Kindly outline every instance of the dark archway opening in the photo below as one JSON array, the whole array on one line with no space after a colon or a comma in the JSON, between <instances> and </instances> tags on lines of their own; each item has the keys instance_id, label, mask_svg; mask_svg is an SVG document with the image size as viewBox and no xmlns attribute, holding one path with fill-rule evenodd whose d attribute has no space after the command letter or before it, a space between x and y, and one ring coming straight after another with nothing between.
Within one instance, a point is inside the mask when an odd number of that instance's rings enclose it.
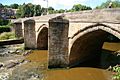
<instances>
[{"instance_id":1,"label":"dark archway opening","mask_svg":"<svg viewBox=\"0 0 120 80\"><path fill-rule=\"evenodd\" d=\"M120 60L118 56L115 55L117 54L112 54L116 51L120 50L120 46L115 50L110 49L109 47L113 46L112 47L114 46L110 44L112 43L116 43L118 45L120 44L119 42L120 40L118 38L111 34L105 31L101 30L95 30L97 31L90 32L80 37L74 42L72 47L71 50L69 60L70 58L70 67L77 67L75 66L79 67L77 66L84 67L89 67L104 68L108 68L109 66L113 66L120 63Z\"/></svg>"},{"instance_id":2,"label":"dark archway opening","mask_svg":"<svg viewBox=\"0 0 120 80\"><path fill-rule=\"evenodd\" d=\"M43 28L38 35L37 44L37 49L42 50L48 50L48 28L47 27L43 27Z\"/></svg>"}]
</instances>

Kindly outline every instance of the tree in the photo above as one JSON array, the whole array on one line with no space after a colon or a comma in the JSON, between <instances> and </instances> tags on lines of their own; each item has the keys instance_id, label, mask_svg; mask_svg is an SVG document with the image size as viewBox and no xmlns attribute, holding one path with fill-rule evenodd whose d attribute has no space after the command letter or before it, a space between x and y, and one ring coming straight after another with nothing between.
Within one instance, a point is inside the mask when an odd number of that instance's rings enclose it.
<instances>
[{"instance_id":1,"label":"tree","mask_svg":"<svg viewBox=\"0 0 120 80\"><path fill-rule=\"evenodd\" d=\"M16 13L16 17L19 18L24 16L23 11L23 5L19 5L18 9Z\"/></svg>"},{"instance_id":2,"label":"tree","mask_svg":"<svg viewBox=\"0 0 120 80\"><path fill-rule=\"evenodd\" d=\"M46 15L47 13L47 8L42 7L41 11L42 15Z\"/></svg>"},{"instance_id":3,"label":"tree","mask_svg":"<svg viewBox=\"0 0 120 80\"><path fill-rule=\"evenodd\" d=\"M83 5L79 4L75 4L72 9L72 13L74 11L80 11L87 10L91 10L93 8Z\"/></svg>"},{"instance_id":4,"label":"tree","mask_svg":"<svg viewBox=\"0 0 120 80\"><path fill-rule=\"evenodd\" d=\"M55 13L55 11L53 7L49 7L48 10L49 14L51 14Z\"/></svg>"},{"instance_id":5,"label":"tree","mask_svg":"<svg viewBox=\"0 0 120 80\"><path fill-rule=\"evenodd\" d=\"M41 7L40 5L35 5L34 8L34 16L40 16L42 12Z\"/></svg>"},{"instance_id":6,"label":"tree","mask_svg":"<svg viewBox=\"0 0 120 80\"><path fill-rule=\"evenodd\" d=\"M103 3L99 6L96 7L96 9L99 9L108 8L109 5L112 1L111 7L114 8L119 8L120 6L120 1L118 0L113 1L109 0L107 0L107 1Z\"/></svg>"},{"instance_id":7,"label":"tree","mask_svg":"<svg viewBox=\"0 0 120 80\"><path fill-rule=\"evenodd\" d=\"M57 11L59 12L57 13L64 13L66 11L62 9L61 9Z\"/></svg>"},{"instance_id":8,"label":"tree","mask_svg":"<svg viewBox=\"0 0 120 80\"><path fill-rule=\"evenodd\" d=\"M3 8L4 7L0 2L0 8Z\"/></svg>"},{"instance_id":9,"label":"tree","mask_svg":"<svg viewBox=\"0 0 120 80\"><path fill-rule=\"evenodd\" d=\"M18 9L20 10L17 11L17 15L21 17L32 17L34 14L34 5L30 3L26 4L21 5Z\"/></svg>"},{"instance_id":10,"label":"tree","mask_svg":"<svg viewBox=\"0 0 120 80\"><path fill-rule=\"evenodd\" d=\"M19 5L17 4L12 4L11 3L10 8L14 9L18 9Z\"/></svg>"}]
</instances>

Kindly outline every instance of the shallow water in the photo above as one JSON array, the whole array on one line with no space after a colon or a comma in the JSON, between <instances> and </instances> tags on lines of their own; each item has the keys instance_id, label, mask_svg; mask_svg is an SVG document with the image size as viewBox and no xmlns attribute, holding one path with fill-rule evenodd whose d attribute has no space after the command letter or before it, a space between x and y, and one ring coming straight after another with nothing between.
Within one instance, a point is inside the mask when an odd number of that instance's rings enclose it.
<instances>
[{"instance_id":1,"label":"shallow water","mask_svg":"<svg viewBox=\"0 0 120 80\"><path fill-rule=\"evenodd\" d=\"M26 65L22 66L24 67L23 71L26 69L29 69L29 67L33 67L34 68L36 65L36 69L37 67L41 69L39 69L36 71L33 70L35 69L31 69L35 72L40 73L42 72L40 71L45 71L42 74L44 75L44 79L42 80L112 80L112 73L104 69L95 68L89 67L78 67L67 69L63 68L65 69L61 68L57 69L48 69L48 51L46 50L36 50L32 51L32 53L26 56L26 60L30 60L31 61L30 66L28 65L27 64L27 68L24 68L26 67ZM120 43L111 43L105 42L104 46L103 44L103 49L114 51L116 51L120 50ZM22 71L22 67L21 69L20 67L20 71ZM21 73L23 74L25 72Z\"/></svg>"},{"instance_id":2,"label":"shallow water","mask_svg":"<svg viewBox=\"0 0 120 80\"><path fill-rule=\"evenodd\" d=\"M40 78L45 78L42 80L111 80L112 78L111 72L107 71L103 69L88 67L76 67L68 69L63 68L55 69L48 69L48 51L46 50L33 50L32 53L26 56L25 57L26 60L31 61L31 62L24 65L18 66L13 72L12 80L22 80L24 75L24 80L30 79L32 77L28 76L32 74L30 73L38 74L42 77ZM116 51L120 50L120 43L113 43L105 42L104 46L103 44L103 49L109 50L112 51ZM3 61L5 60L3 59L2 59ZM34 80L33 78L32 80ZM29 77L26 77L27 76Z\"/></svg>"},{"instance_id":3,"label":"shallow water","mask_svg":"<svg viewBox=\"0 0 120 80\"><path fill-rule=\"evenodd\" d=\"M111 80L111 72L109 72L105 70L96 68L86 67L81 67L66 69L51 69L47 70L47 65L43 67L46 67L46 72L43 74L47 75L44 80ZM48 58L47 53L47 51L40 50L38 51L34 51L29 55L26 57L26 59L31 60L33 62L39 62L41 64L47 63L47 56Z\"/></svg>"},{"instance_id":4,"label":"shallow water","mask_svg":"<svg viewBox=\"0 0 120 80\"><path fill-rule=\"evenodd\" d=\"M81 68L77 68L65 69L51 70L50 69L47 73L48 75L46 80L111 80L111 73L107 71L101 69L84 67L79 67Z\"/></svg>"},{"instance_id":5,"label":"shallow water","mask_svg":"<svg viewBox=\"0 0 120 80\"><path fill-rule=\"evenodd\" d=\"M105 42L103 46L103 50L104 49L112 51L116 51L120 50L120 41L119 43L111 42Z\"/></svg>"}]
</instances>

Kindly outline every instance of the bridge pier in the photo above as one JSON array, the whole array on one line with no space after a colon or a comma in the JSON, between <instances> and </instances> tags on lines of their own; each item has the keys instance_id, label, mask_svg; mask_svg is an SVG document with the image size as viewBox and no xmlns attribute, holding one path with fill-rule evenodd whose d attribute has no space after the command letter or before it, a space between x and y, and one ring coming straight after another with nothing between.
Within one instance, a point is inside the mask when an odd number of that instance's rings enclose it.
<instances>
[{"instance_id":1,"label":"bridge pier","mask_svg":"<svg viewBox=\"0 0 120 80\"><path fill-rule=\"evenodd\" d=\"M49 46L48 48L49 52L48 50L49 54L49 66L52 67L50 66L55 67L67 67L69 63L68 60L68 35L69 21L64 19L58 19L54 18L56 19L51 19L49 22Z\"/></svg>"},{"instance_id":2,"label":"bridge pier","mask_svg":"<svg viewBox=\"0 0 120 80\"><path fill-rule=\"evenodd\" d=\"M28 20L24 21L24 39L25 49L36 49L37 46L36 39L35 24L35 21L33 20Z\"/></svg>"},{"instance_id":3,"label":"bridge pier","mask_svg":"<svg viewBox=\"0 0 120 80\"><path fill-rule=\"evenodd\" d=\"M22 24L21 22L18 22L14 23L15 36L18 38L19 38L23 37Z\"/></svg>"}]
</instances>

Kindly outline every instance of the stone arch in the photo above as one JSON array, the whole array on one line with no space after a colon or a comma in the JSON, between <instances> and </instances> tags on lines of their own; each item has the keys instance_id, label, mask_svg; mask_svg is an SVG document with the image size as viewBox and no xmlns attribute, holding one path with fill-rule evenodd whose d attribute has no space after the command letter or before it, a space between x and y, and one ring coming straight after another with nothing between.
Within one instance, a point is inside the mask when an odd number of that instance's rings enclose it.
<instances>
[{"instance_id":1,"label":"stone arch","mask_svg":"<svg viewBox=\"0 0 120 80\"><path fill-rule=\"evenodd\" d=\"M37 29L38 34L37 39L37 49L43 50L47 50L48 48L48 26L46 24L42 24L44 25L40 26L38 30Z\"/></svg>"},{"instance_id":2,"label":"stone arch","mask_svg":"<svg viewBox=\"0 0 120 80\"><path fill-rule=\"evenodd\" d=\"M101 52L102 47L106 37L109 35L107 34L111 34L115 36L120 39L120 32L112 27L102 24L94 24L96 25L92 25L87 27L82 30L78 31L71 39L72 39L71 43L72 45L70 46L69 57L69 64L71 65L75 65L85 60L91 58L88 56L94 57L96 54L98 57L98 53Z\"/></svg>"}]
</instances>

